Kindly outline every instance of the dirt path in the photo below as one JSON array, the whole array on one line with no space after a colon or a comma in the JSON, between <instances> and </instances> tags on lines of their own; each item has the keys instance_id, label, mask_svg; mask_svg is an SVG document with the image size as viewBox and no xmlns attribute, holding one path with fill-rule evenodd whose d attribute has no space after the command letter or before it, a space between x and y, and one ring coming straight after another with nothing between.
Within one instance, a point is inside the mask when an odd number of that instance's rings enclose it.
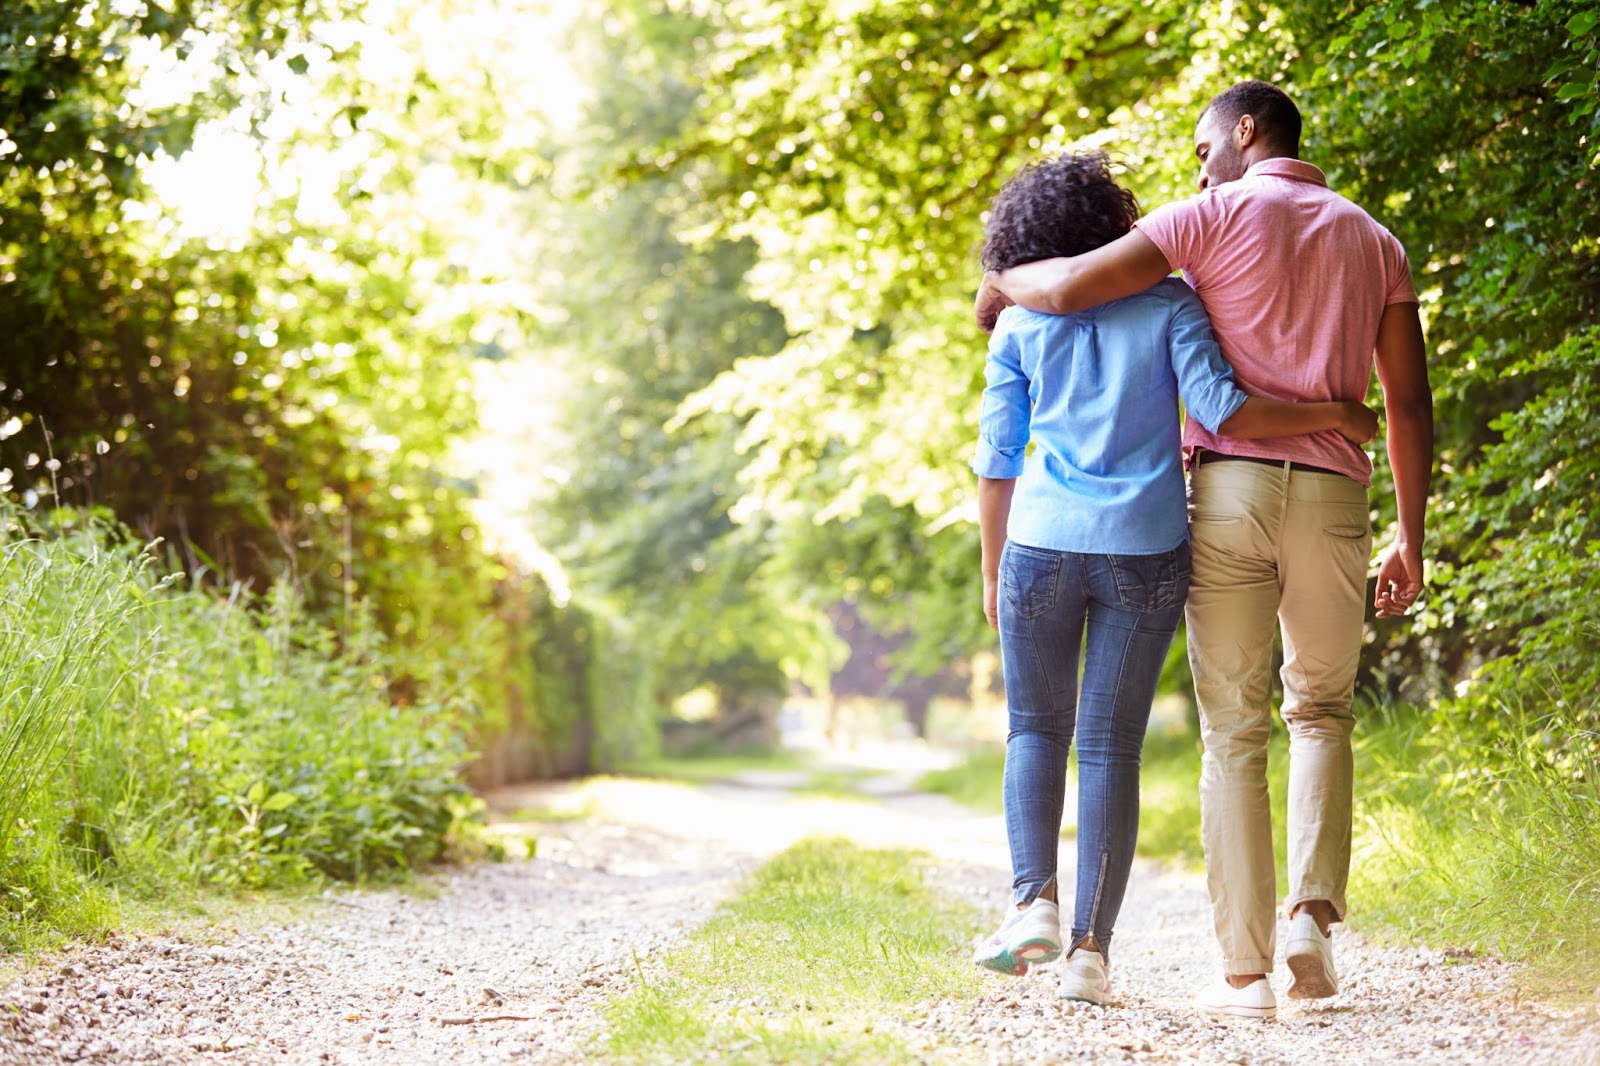
<instances>
[{"instance_id":1,"label":"dirt path","mask_svg":"<svg viewBox=\"0 0 1600 1066\"><path fill-rule=\"evenodd\" d=\"M349 892L332 894L308 916L259 928L122 939L53 957L1 986L0 1049L2 1063L70 1062L487 1064L581 1062L584 1038L598 1025L597 1005L630 989L635 962L693 929L757 862L813 833L844 834L867 845L921 847L937 857L941 884L998 916L1007 892L1001 819L972 814L940 799L906 793L894 776L873 782L874 804L802 797L786 790L793 780L777 775L699 789L622 780L506 791L492 798L501 812L568 804L588 817L537 824L537 858L449 871L431 893ZM1203 1022L1187 1006L1194 987L1214 963L1203 888L1197 876L1139 867L1118 930L1115 977L1121 1002L1114 1008L1075 1007L1056 998L1053 967L1021 981L995 977L978 1005L923 1004L902 1026L909 1041L931 1061L1213 1063L1387 1062L1600 1064L1600 1025L1517 998L1510 968L1487 960L1374 947L1345 932L1335 941L1346 990L1322 1006L1285 1005L1276 1024Z\"/></svg>"}]
</instances>

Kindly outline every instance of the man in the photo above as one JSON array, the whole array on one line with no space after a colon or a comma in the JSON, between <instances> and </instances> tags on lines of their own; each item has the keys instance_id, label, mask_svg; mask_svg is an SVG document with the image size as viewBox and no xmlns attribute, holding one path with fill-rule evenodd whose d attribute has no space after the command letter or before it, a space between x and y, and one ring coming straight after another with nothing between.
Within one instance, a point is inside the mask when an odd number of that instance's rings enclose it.
<instances>
[{"instance_id":1,"label":"man","mask_svg":"<svg viewBox=\"0 0 1600 1066\"><path fill-rule=\"evenodd\" d=\"M1329 928L1345 915L1352 810L1351 703L1361 641L1371 537L1366 498L1372 466L1364 452L1335 433L1239 442L1213 435L1190 419L1182 437L1189 456L1193 577L1186 618L1205 748L1201 781L1202 825L1209 889L1225 973L1195 999L1202 1012L1239 1017L1275 1018L1276 1000L1268 978L1274 961L1276 895L1266 775L1274 619L1281 629L1284 650L1282 715L1290 734L1288 996L1319 999L1338 991ZM1084 255L1027 264L985 277L974 309L985 330L1010 302L1043 312L1069 313L1139 292L1180 268L1205 304L1222 350L1244 391L1291 401L1362 400L1375 358L1383 391L1399 521L1398 537L1379 565L1375 603L1380 618L1407 612L1421 591L1424 513L1432 462L1432 406L1416 299L1404 251L1393 237L1360 209L1328 189L1322 172L1298 159L1300 116L1292 101L1276 87L1251 80L1219 94L1200 115L1195 134L1200 194L1154 212L1126 236Z\"/></svg>"}]
</instances>

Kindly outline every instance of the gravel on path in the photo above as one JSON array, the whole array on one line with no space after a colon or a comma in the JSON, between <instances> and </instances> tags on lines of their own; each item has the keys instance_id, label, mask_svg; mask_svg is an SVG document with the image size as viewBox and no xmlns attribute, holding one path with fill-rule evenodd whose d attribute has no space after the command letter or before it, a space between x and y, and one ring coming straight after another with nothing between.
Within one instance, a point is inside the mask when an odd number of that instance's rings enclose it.
<instances>
[{"instance_id":1,"label":"gravel on path","mask_svg":"<svg viewBox=\"0 0 1600 1066\"><path fill-rule=\"evenodd\" d=\"M865 845L920 848L933 856L936 881L997 922L1009 896L1002 820L879 783L874 804L803 797L763 781L692 788L639 781L603 780L507 790L490 798L501 815L564 804L587 812L587 818L523 824L539 838L536 858L444 871L430 894L369 890L329 892L311 916L262 928L122 937L50 956L0 986L0 1063L445 1064L583 1062L604 1002L633 988L635 968L702 922L756 864L802 837L821 833L847 836ZM928 1062L1355 1063L1600 1064L1600 1030L1592 1011L1564 1010L1518 996L1514 968L1494 960L1436 951L1378 947L1342 929L1334 940L1345 987L1335 999L1306 1005L1282 1001L1279 1021L1218 1023L1195 1016L1188 1000L1216 963L1203 884L1198 876L1140 862L1129 889L1112 956L1117 1005L1100 1009L1058 999L1053 965L1019 980L984 974L986 994L975 1002L929 1002L902 1017L882 1019Z\"/></svg>"}]
</instances>

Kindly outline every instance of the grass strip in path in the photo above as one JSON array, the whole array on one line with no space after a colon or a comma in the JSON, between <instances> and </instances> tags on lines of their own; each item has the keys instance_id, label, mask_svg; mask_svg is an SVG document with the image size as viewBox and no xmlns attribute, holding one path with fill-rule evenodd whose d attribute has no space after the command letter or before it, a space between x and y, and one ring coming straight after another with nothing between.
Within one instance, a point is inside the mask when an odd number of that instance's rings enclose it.
<instances>
[{"instance_id":1,"label":"grass strip in path","mask_svg":"<svg viewBox=\"0 0 1600 1066\"><path fill-rule=\"evenodd\" d=\"M980 989L978 972L967 961L969 933L978 923L968 904L942 897L923 880L924 855L906 850L865 850L843 839L802 840L754 873L742 892L660 963L640 970L637 989L609 1005L600 1056L620 1061L773 1062L908 1062L917 1059L916 1035L902 1024L918 1005L933 1000L974 1000Z\"/></svg>"}]
</instances>

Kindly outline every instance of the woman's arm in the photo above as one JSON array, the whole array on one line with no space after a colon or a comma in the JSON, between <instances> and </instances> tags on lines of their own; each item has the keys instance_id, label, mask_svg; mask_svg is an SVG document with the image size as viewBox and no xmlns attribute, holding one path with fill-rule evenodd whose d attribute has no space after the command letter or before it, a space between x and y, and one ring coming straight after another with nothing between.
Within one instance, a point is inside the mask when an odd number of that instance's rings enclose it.
<instances>
[{"instance_id":1,"label":"woman's arm","mask_svg":"<svg viewBox=\"0 0 1600 1066\"><path fill-rule=\"evenodd\" d=\"M984 612L992 628L998 629L998 602L999 562L1006 538L1006 532L1016 479L980 477L978 494L981 546L981 569L983 580L983 600Z\"/></svg>"},{"instance_id":2,"label":"woman's arm","mask_svg":"<svg viewBox=\"0 0 1600 1066\"><path fill-rule=\"evenodd\" d=\"M1168 339L1173 371L1188 414L1213 433L1241 440L1296 435L1335 430L1357 444L1366 442L1376 436L1377 415L1362 404L1350 401L1294 403L1247 395L1238 387L1231 368L1223 358L1200 300L1191 293L1181 292L1168 324Z\"/></svg>"}]
</instances>

